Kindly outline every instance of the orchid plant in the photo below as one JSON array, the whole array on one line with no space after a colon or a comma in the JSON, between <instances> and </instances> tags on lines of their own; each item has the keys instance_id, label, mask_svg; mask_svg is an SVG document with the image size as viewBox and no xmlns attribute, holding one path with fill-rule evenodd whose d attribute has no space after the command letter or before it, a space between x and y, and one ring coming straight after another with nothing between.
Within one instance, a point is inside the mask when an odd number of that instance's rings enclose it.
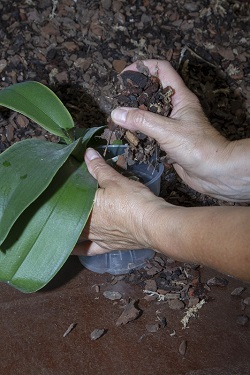
<instances>
[{"instance_id":1,"label":"orchid plant","mask_svg":"<svg viewBox=\"0 0 250 375\"><path fill-rule=\"evenodd\" d=\"M97 187L97 182L88 172L84 159L84 153L87 147L95 139L94 135L104 127L99 127L82 130L81 136L76 138L73 120L69 112L57 96L47 87L37 82L30 81L12 85L0 90L0 105L20 113L28 117L48 131L61 138L62 142L57 143L33 139L26 139L13 144L0 155L0 280L9 284L23 292L35 292L47 284L61 268L71 253L87 221L92 208L94 198Z\"/></svg>"}]
</instances>

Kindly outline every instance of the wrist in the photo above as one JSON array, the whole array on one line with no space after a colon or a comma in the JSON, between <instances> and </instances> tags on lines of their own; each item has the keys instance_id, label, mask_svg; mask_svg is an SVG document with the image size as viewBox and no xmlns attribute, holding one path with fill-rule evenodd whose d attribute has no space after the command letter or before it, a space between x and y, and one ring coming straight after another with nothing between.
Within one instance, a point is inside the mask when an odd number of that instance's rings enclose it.
<instances>
[{"instance_id":1,"label":"wrist","mask_svg":"<svg viewBox=\"0 0 250 375\"><path fill-rule=\"evenodd\" d=\"M145 238L146 238L146 246L166 255L168 255L178 260L184 260L185 257L182 257L179 251L182 246L180 242L182 238L178 233L181 228L179 227L180 219L182 216L186 208L182 207L175 206L168 203L162 198L158 198L158 202L154 206L149 215L149 212L145 213L144 221L143 225Z\"/></svg>"},{"instance_id":2,"label":"wrist","mask_svg":"<svg viewBox=\"0 0 250 375\"><path fill-rule=\"evenodd\" d=\"M250 201L250 162L249 164L250 156L250 139L246 139L244 140L240 140L229 142L227 146L224 151L224 159L222 156L223 165L221 165L221 176L220 181L221 195L222 199L224 199L236 202L246 202Z\"/></svg>"}]
</instances>

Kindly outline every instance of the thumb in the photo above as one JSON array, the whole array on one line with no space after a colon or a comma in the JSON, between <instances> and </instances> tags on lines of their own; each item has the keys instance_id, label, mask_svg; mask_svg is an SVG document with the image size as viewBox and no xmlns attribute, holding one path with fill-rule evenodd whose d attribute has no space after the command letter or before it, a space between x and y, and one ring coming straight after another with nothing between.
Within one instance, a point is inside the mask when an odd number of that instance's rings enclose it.
<instances>
[{"instance_id":1,"label":"thumb","mask_svg":"<svg viewBox=\"0 0 250 375\"><path fill-rule=\"evenodd\" d=\"M85 157L85 161L88 169L91 174L98 182L100 186L101 187L105 188L106 187L110 184L110 181L117 181L117 180L125 178L121 174L116 171L110 166L109 166L97 151L91 148L86 149Z\"/></svg>"},{"instance_id":2,"label":"thumb","mask_svg":"<svg viewBox=\"0 0 250 375\"><path fill-rule=\"evenodd\" d=\"M132 131L139 131L143 133L152 138L156 139L159 143L169 135L171 135L176 124L176 120L165 117L148 111L132 108L125 107L121 107L113 110L111 114L112 119L116 124L121 126Z\"/></svg>"}]
</instances>

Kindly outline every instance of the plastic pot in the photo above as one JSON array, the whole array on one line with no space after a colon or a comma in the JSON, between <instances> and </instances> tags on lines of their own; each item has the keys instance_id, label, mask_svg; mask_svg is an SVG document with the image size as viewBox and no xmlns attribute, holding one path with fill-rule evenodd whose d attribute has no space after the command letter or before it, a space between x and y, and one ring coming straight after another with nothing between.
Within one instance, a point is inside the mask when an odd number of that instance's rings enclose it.
<instances>
[{"instance_id":1,"label":"plastic pot","mask_svg":"<svg viewBox=\"0 0 250 375\"><path fill-rule=\"evenodd\" d=\"M80 256L79 259L83 266L92 271L101 274L106 272L115 275L124 274L129 272L134 269L142 268L146 265L147 261L153 257L155 252L151 249L140 249L136 250L119 250L104 254L92 256ZM153 160L151 165L137 163L128 167L128 171L140 179L155 195L159 195L161 183L161 176L164 170L164 166L161 162L154 166ZM109 160L118 155L123 153L127 146L110 145L108 148L105 158ZM102 147L97 150L101 151Z\"/></svg>"}]
</instances>

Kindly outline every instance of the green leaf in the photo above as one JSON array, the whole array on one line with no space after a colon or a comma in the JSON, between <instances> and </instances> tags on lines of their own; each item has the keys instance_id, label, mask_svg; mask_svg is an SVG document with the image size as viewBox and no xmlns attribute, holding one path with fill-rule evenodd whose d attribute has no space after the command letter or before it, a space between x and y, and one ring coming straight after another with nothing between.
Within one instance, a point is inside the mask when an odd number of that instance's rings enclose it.
<instances>
[{"instance_id":1,"label":"green leaf","mask_svg":"<svg viewBox=\"0 0 250 375\"><path fill-rule=\"evenodd\" d=\"M34 201L48 186L54 176L81 140L75 142L70 145L62 145L33 139L29 139L17 143L9 148L0 155L0 245L6 237L11 227L18 217L30 203Z\"/></svg>"},{"instance_id":2,"label":"green leaf","mask_svg":"<svg viewBox=\"0 0 250 375\"><path fill-rule=\"evenodd\" d=\"M33 292L41 288L50 281L53 276L58 272L70 254L78 239L91 211L95 194L97 187L97 182L88 172L85 163L80 164L71 156L59 171L48 188L44 192L33 204L26 209L13 226L8 236L4 242L0 247L0 280L8 283L24 292Z\"/></svg>"},{"instance_id":3,"label":"green leaf","mask_svg":"<svg viewBox=\"0 0 250 375\"><path fill-rule=\"evenodd\" d=\"M56 95L47 87L38 82L28 81L27 82L19 83L5 88L0 91L0 105L1 105L21 113L25 115L40 125L47 130L56 135L65 139L69 144L71 140L68 134L68 130L74 127L73 119L67 109Z\"/></svg>"},{"instance_id":4,"label":"green leaf","mask_svg":"<svg viewBox=\"0 0 250 375\"><path fill-rule=\"evenodd\" d=\"M82 141L77 145L72 153L72 154L78 161L82 162L84 159L84 154L83 150L85 151L88 145L94 147L96 143L95 137L92 136L94 135L104 128L106 126L99 126L101 127L96 127L90 128L86 130L83 137L79 139Z\"/></svg>"}]
</instances>

